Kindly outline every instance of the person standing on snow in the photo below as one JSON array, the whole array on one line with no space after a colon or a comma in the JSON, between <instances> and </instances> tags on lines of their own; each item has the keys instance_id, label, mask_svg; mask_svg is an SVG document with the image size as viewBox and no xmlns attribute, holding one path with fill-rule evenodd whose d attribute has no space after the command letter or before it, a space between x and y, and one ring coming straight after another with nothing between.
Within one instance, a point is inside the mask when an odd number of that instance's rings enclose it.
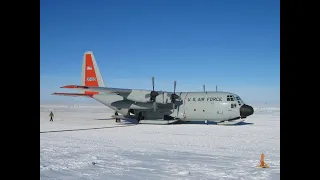
<instances>
[{"instance_id":1,"label":"person standing on snow","mask_svg":"<svg viewBox=\"0 0 320 180\"><path fill-rule=\"evenodd\" d=\"M53 121L54 113L53 115L52 110L49 115L50 117L50 121Z\"/></svg>"}]
</instances>

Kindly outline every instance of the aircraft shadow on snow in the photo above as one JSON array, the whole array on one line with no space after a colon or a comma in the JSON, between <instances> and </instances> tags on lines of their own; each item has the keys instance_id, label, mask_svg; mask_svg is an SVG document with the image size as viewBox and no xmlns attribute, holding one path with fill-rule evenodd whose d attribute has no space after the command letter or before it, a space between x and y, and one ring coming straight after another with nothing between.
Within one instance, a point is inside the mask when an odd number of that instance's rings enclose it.
<instances>
[{"instance_id":1,"label":"aircraft shadow on snow","mask_svg":"<svg viewBox=\"0 0 320 180\"><path fill-rule=\"evenodd\" d=\"M102 118L100 119L93 119L96 120L114 120L114 118Z\"/></svg>"},{"instance_id":2,"label":"aircraft shadow on snow","mask_svg":"<svg viewBox=\"0 0 320 180\"><path fill-rule=\"evenodd\" d=\"M89 128L73 129L57 130L47 131L43 131L39 133L47 133L62 132L79 131L89 130L102 129L114 128L121 127L126 127L133 126L137 124L137 121L134 119L124 119L126 120L121 120L122 124L122 125L113 126L101 127ZM169 124L166 125L186 125L190 124L205 125L205 122L193 121L191 122L181 122ZM253 123L244 122L240 122L238 123L230 126L250 125L255 124ZM112 118L105 118L103 119L94 119L97 120L115 120ZM208 122L208 125L217 125L217 123L213 122Z\"/></svg>"},{"instance_id":3,"label":"aircraft shadow on snow","mask_svg":"<svg viewBox=\"0 0 320 180\"><path fill-rule=\"evenodd\" d=\"M134 126L134 124L129 124L127 125L123 125L113 126L101 127L89 128L73 129L57 130L47 131L43 131L39 133L48 133L61 132L76 131L92 130L99 129L103 129L114 128L125 127Z\"/></svg>"},{"instance_id":4,"label":"aircraft shadow on snow","mask_svg":"<svg viewBox=\"0 0 320 180\"><path fill-rule=\"evenodd\" d=\"M206 125L206 123L205 122L197 121L191 121L187 122L182 122L174 123L171 125ZM241 122L239 122L239 123L231 125L226 125L229 126L236 126L247 125L251 125L255 123ZM208 122L208 125L219 125L215 122Z\"/></svg>"},{"instance_id":5,"label":"aircraft shadow on snow","mask_svg":"<svg viewBox=\"0 0 320 180\"><path fill-rule=\"evenodd\" d=\"M167 125L185 125L192 124L201 125L205 125L205 122L195 121L191 121L193 122L180 122L168 124L164 124ZM134 119L124 119L126 120L121 120L123 124L123 122L126 124L135 124L138 122ZM228 125L231 126L236 126L247 125L251 125L255 123L251 123L245 122L244 121L233 125ZM103 119L94 119L97 120L115 120L111 118L105 118ZM208 122L208 125L217 125L217 123L213 122ZM150 125L152 125L151 122Z\"/></svg>"},{"instance_id":6,"label":"aircraft shadow on snow","mask_svg":"<svg viewBox=\"0 0 320 180\"><path fill-rule=\"evenodd\" d=\"M242 122L239 122L239 123L232 125L229 126L236 126L247 125L251 125L255 123ZM202 124L205 125L205 123L204 122L200 122L194 121L196 122L191 122L181 123L182 125L185 124L200 124L198 125ZM219 125L217 123L213 122L208 122L209 125Z\"/></svg>"}]
</instances>

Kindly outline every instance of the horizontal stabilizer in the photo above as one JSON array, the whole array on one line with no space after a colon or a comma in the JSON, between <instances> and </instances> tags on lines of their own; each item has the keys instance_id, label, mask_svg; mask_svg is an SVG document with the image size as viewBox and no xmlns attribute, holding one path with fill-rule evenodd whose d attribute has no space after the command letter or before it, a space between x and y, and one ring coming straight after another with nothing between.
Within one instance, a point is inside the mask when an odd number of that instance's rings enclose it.
<instances>
[{"instance_id":1,"label":"horizontal stabilizer","mask_svg":"<svg viewBox=\"0 0 320 180\"><path fill-rule=\"evenodd\" d=\"M109 94L110 93L111 93L128 94L132 92L132 90L130 89L113 88L103 87L95 87L89 86L73 85L65 85L67 86L63 86L59 88L77 89L84 89L88 91L90 91Z\"/></svg>"},{"instance_id":2,"label":"horizontal stabilizer","mask_svg":"<svg viewBox=\"0 0 320 180\"><path fill-rule=\"evenodd\" d=\"M86 86L72 85L68 85L60 87L62 88L66 88L73 89L73 88L78 89L88 89L89 87L90 86Z\"/></svg>"},{"instance_id":3,"label":"horizontal stabilizer","mask_svg":"<svg viewBox=\"0 0 320 180\"><path fill-rule=\"evenodd\" d=\"M68 96L78 97L80 96L85 97L91 97L94 95L92 94L88 94L74 93L54 93L52 95Z\"/></svg>"}]
</instances>

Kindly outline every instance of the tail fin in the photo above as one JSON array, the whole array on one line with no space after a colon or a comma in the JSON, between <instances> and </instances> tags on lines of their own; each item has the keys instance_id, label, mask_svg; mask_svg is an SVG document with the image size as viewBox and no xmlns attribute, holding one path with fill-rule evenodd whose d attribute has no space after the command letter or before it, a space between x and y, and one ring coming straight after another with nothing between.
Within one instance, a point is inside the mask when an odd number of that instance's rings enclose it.
<instances>
[{"instance_id":1,"label":"tail fin","mask_svg":"<svg viewBox=\"0 0 320 180\"><path fill-rule=\"evenodd\" d=\"M105 87L105 85L101 75L99 69L92 51L86 51L83 58L82 71L81 85L85 86L96 87Z\"/></svg>"},{"instance_id":2,"label":"tail fin","mask_svg":"<svg viewBox=\"0 0 320 180\"><path fill-rule=\"evenodd\" d=\"M81 84L82 86L99 87L105 87L105 85L99 70L98 66L96 62L93 53L90 51L86 51L83 58L82 71ZM98 92L88 91L80 90L80 93L53 93L52 95L70 96L74 96L76 97L80 96L85 97L93 97L93 95L98 94L100 93Z\"/></svg>"}]
</instances>

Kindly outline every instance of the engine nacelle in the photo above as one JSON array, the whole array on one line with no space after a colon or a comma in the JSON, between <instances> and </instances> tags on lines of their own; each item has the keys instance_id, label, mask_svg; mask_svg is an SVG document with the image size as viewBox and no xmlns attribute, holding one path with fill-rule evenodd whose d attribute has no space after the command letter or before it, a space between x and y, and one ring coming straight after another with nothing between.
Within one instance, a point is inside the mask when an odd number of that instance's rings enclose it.
<instances>
[{"instance_id":1,"label":"engine nacelle","mask_svg":"<svg viewBox=\"0 0 320 180\"><path fill-rule=\"evenodd\" d=\"M136 90L132 92L125 98L131 101L137 102L146 103L150 102L150 96L148 96L148 92L149 93L152 91L147 92L142 90ZM156 103L163 104L171 103L170 98L170 96L165 92L161 93L156 97Z\"/></svg>"}]
</instances>

